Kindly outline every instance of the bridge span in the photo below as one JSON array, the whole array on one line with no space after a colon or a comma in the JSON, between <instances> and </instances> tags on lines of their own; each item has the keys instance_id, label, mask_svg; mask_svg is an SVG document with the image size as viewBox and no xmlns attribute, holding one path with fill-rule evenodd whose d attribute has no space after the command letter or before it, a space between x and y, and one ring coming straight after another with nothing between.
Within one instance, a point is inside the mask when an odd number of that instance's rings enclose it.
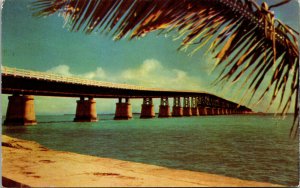
<instances>
[{"instance_id":1,"label":"bridge span","mask_svg":"<svg viewBox=\"0 0 300 188\"><path fill-rule=\"evenodd\" d=\"M171 90L156 88L148 88L140 86L121 84L84 79L76 77L67 77L50 73L25 70L7 67L1 67L2 73L2 94L12 94L9 98L9 102L5 119L4 124L9 125L27 125L36 124L36 120L34 108L34 96L47 96L70 97L74 97L78 98L77 103L76 113L74 121L85 122L97 121L96 104L95 98L116 98L120 100L116 103L115 119L128 119L132 118L132 113L130 99L139 98L143 98L143 103L141 106L141 118L151 118L155 117L153 98L160 98L160 102L158 117L162 118L167 117L195 116L204 115L218 115L241 114L250 113L253 111L246 107L206 92ZM171 112L169 104L169 98L173 98L173 107Z\"/></svg>"}]
</instances>

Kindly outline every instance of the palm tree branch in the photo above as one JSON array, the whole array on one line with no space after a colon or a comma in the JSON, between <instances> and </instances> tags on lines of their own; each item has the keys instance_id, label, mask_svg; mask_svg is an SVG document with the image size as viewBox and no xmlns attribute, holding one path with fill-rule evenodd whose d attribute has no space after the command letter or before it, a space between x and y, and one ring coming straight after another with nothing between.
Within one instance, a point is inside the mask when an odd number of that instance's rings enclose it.
<instances>
[{"instance_id":1,"label":"palm tree branch","mask_svg":"<svg viewBox=\"0 0 300 188\"><path fill-rule=\"evenodd\" d=\"M95 31L106 31L112 33L116 40L123 38L128 34L130 39L141 37L150 32L158 30L165 32L170 32L177 38L182 38L182 43L179 49L187 49L190 47L194 48L193 53L199 49L206 43L210 43L210 50L213 52L217 51L216 56L218 60L217 67L221 67L221 72L218 79L218 83L224 83L223 80L235 82L242 78L246 71L250 72L243 84L248 83L247 90L249 90L248 94L254 96L259 89L263 89L260 99L274 88L270 102L271 105L279 94L277 93L281 93L281 97L278 109L283 106L283 113L287 112L293 98L297 98L294 93L298 93L299 81L294 77L298 77L299 65L298 67L299 56L298 41L299 33L287 25L279 21L264 2L261 7L253 0L184 0L180 1L172 0L118 0L114 1L110 0L36 0L32 5L34 11L36 16L47 16L59 12L64 16L70 25L70 31L85 31L87 34ZM275 70L268 85L261 84L266 74L271 72ZM298 116L299 105L295 103L295 117ZM289 1L289 0L270 6L271 8L279 6ZM283 69L290 69L294 66L294 73L289 73ZM286 87L292 91L286 96ZM285 104L282 103L284 95L287 97ZM177 30L177 34L172 31ZM288 82L289 78L293 81ZM290 83L289 87L285 85Z\"/></svg>"}]
</instances>

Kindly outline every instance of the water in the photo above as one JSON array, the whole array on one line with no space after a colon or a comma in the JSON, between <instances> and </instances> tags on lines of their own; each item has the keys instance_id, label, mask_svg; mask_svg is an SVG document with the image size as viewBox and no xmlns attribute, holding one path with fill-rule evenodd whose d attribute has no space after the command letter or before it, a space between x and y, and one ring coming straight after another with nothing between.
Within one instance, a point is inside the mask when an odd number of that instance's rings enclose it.
<instances>
[{"instance_id":1,"label":"water","mask_svg":"<svg viewBox=\"0 0 300 188\"><path fill-rule=\"evenodd\" d=\"M298 185L298 139L292 140L288 136L293 117L289 115L284 121L271 115L246 115L186 117L163 119L159 118L149 119L140 119L137 115L130 121L113 121L113 115L100 115L100 122L90 123L78 123L72 122L74 115L65 115L63 116L37 116L38 125L25 127L13 127L3 126L3 134L23 139L36 141L49 148L57 150L69 151L78 153L157 165L173 168L212 173L248 180L268 182L292 186Z\"/></svg>"}]
</instances>

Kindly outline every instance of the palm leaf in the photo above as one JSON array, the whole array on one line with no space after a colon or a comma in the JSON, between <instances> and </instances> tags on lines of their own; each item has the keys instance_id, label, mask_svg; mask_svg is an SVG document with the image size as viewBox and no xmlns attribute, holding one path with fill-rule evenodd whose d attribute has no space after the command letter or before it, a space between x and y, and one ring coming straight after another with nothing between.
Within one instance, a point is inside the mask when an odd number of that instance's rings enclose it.
<instances>
[{"instance_id":1,"label":"palm leaf","mask_svg":"<svg viewBox=\"0 0 300 188\"><path fill-rule=\"evenodd\" d=\"M245 77L243 85L247 91L247 95L256 96L256 92L263 90L260 99L269 93L271 94L270 106L281 95L278 108L284 115L288 111L292 101L295 100L295 123L292 129L293 134L298 131L297 117L299 108L297 95L299 91L298 73L299 69L299 53L297 39L299 35L295 30L276 19L265 2L260 6L251 0L129 0L36 0L32 5L36 16L47 16L58 12L62 14L70 25L70 31L82 31L89 33L96 31L112 33L117 40L129 35L131 39L142 36L152 31L159 30L161 34L171 33L176 38L182 38L182 43L179 49L185 49L192 48L194 53L206 43L210 43L210 51L216 52L217 66L221 68L221 73L215 83L236 82ZM272 76L267 86L261 83L267 78L266 74ZM270 7L279 6L291 0L287 0Z\"/></svg>"}]
</instances>

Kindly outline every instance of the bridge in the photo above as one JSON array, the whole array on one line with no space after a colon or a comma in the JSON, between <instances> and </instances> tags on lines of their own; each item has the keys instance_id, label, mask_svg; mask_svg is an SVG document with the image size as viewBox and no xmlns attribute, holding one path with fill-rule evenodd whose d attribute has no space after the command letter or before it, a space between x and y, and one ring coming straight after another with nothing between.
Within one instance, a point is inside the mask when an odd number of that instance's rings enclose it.
<instances>
[{"instance_id":1,"label":"bridge","mask_svg":"<svg viewBox=\"0 0 300 188\"><path fill-rule=\"evenodd\" d=\"M32 125L37 123L34 108L34 96L46 96L69 97L75 97L80 99L77 102L76 113L74 121L79 122L89 122L98 121L95 98L112 98L119 99L116 105L115 118L116 120L132 118L132 112L130 100L139 98L143 99L141 110L140 118L154 118L155 114L153 102L153 98L160 98L160 103L158 117L160 118L190 116L217 115L244 114L253 112L252 110L246 107L206 92L171 90L156 88L148 88L134 85L122 84L91 80L74 77L67 77L50 73L25 70L7 67L2 67L2 94L10 94L9 99L6 116L4 123L6 125ZM171 112L169 104L169 98L173 98L173 107Z\"/></svg>"}]
</instances>

